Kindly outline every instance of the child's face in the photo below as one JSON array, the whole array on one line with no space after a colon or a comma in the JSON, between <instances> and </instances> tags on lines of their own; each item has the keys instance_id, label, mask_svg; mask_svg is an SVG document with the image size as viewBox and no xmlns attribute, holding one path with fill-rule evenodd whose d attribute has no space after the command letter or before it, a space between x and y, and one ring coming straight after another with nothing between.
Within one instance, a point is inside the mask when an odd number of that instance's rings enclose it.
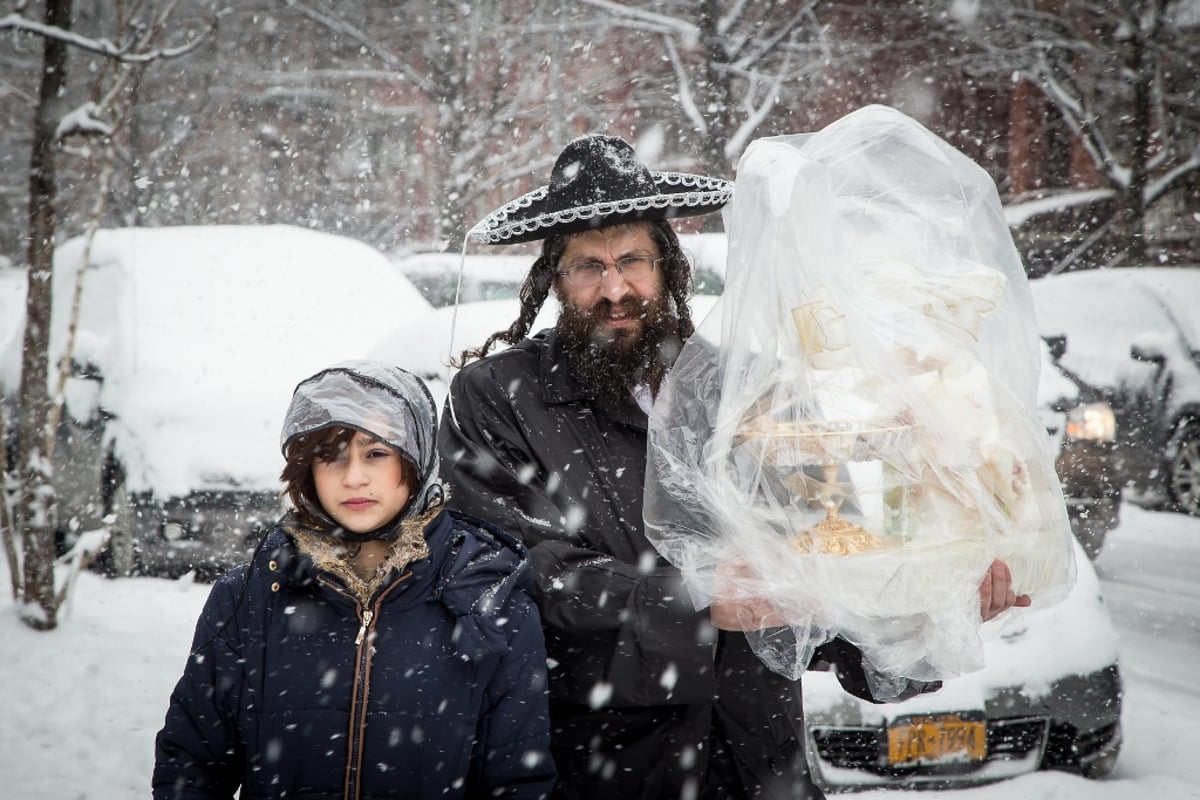
<instances>
[{"instance_id":1,"label":"child's face","mask_svg":"<svg viewBox=\"0 0 1200 800\"><path fill-rule=\"evenodd\" d=\"M327 513L348 532L363 533L376 529L393 519L404 507L411 493L403 480L403 459L395 449L360 431L349 441L343 450L335 454L328 460L316 459L312 466L313 478L319 501Z\"/></svg>"}]
</instances>

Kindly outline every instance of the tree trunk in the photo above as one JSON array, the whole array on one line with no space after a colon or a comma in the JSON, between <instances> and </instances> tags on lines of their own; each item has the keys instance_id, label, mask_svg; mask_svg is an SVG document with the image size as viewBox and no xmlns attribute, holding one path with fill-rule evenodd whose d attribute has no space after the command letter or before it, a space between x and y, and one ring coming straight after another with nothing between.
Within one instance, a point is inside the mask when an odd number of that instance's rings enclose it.
<instances>
[{"instance_id":1,"label":"tree trunk","mask_svg":"<svg viewBox=\"0 0 1200 800\"><path fill-rule=\"evenodd\" d=\"M697 17L704 53L704 78L697 88L697 104L706 116L708 127L701 152L702 172L715 177L724 177L732 173L725 152L731 128L732 87L722 35L718 29L721 8L716 0L704 0L700 5ZM703 221L703 231L718 232L723 230L721 214L709 214Z\"/></svg>"},{"instance_id":2,"label":"tree trunk","mask_svg":"<svg viewBox=\"0 0 1200 800\"><path fill-rule=\"evenodd\" d=\"M1154 61L1143 38L1146 34L1137 15L1130 14L1133 25L1127 69L1133 77L1133 105L1130 122L1131 138L1129 160L1130 173L1128 185L1121 194L1122 232L1122 246L1124 263L1129 266L1139 266L1144 262L1146 254L1145 230L1147 169L1150 156L1150 141L1154 125L1152 104L1153 84L1158 78Z\"/></svg>"},{"instance_id":3,"label":"tree trunk","mask_svg":"<svg viewBox=\"0 0 1200 800\"><path fill-rule=\"evenodd\" d=\"M701 154L704 173L715 176L725 176L731 171L725 153L730 133L731 86L726 54L721 33L718 29L720 8L716 0L705 0L701 4L697 18L704 52L704 81L698 85L697 104L706 116L708 128Z\"/></svg>"},{"instance_id":4,"label":"tree trunk","mask_svg":"<svg viewBox=\"0 0 1200 800\"><path fill-rule=\"evenodd\" d=\"M56 231L56 178L54 160L55 137L66 83L67 43L53 37L43 38L43 68L34 126L30 172L30 211L28 257L28 283L18 426L17 472L21 483L17 525L23 536L23 621L36 629L54 629L58 621L54 586L55 530L55 500L49 444L54 432L48 429L52 405L47 383L50 325L52 301L52 270ZM67 30L71 27L72 0L46 0L45 24Z\"/></svg>"},{"instance_id":5,"label":"tree trunk","mask_svg":"<svg viewBox=\"0 0 1200 800\"><path fill-rule=\"evenodd\" d=\"M8 482L11 475L15 476L8 461L7 449L2 445L8 441L7 420L4 409L0 408L0 536L9 568L13 600L21 600L21 562L16 549L14 516L8 493Z\"/></svg>"}]
</instances>

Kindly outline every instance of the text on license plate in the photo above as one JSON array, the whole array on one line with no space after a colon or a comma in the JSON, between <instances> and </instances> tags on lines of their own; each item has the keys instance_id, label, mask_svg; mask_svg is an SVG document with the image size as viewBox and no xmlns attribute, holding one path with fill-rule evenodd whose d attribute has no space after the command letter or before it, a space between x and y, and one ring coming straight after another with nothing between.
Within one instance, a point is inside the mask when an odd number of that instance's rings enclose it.
<instances>
[{"instance_id":1,"label":"text on license plate","mask_svg":"<svg viewBox=\"0 0 1200 800\"><path fill-rule=\"evenodd\" d=\"M965 758L969 760L982 760L987 755L986 725L982 711L961 713L910 716L896 719L888 728L888 749L889 763L895 765L912 763L918 761L931 761Z\"/></svg>"}]
</instances>

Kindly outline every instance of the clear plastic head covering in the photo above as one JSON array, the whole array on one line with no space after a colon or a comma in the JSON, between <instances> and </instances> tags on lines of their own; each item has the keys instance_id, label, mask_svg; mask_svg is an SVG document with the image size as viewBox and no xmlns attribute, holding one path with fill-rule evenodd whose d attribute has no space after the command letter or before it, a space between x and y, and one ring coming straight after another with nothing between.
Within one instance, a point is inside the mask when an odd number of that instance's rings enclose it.
<instances>
[{"instance_id":1,"label":"clear plastic head covering","mask_svg":"<svg viewBox=\"0 0 1200 800\"><path fill-rule=\"evenodd\" d=\"M1034 412L1040 357L1031 293L991 179L979 166L913 120L890 108L870 105L817 132L752 141L739 163L732 201L723 214L729 243L725 290L719 303L682 350L655 402L650 421L645 513L647 535L665 557L680 568L698 609L718 598L767 598L786 625L748 635L758 656L770 669L796 679L807 666L814 648L838 634L859 646L880 673L924 680L952 677L982 667L978 585L994 557L1008 561L1017 588L1043 606L1062 598L1075 578L1071 535L1048 439ZM880 675L875 696L887 700L890 688Z\"/></svg>"},{"instance_id":2,"label":"clear plastic head covering","mask_svg":"<svg viewBox=\"0 0 1200 800\"><path fill-rule=\"evenodd\" d=\"M396 448L417 468L419 488L402 517L407 518L422 514L445 495L438 477L438 460L435 440L437 425L436 408L430 392L421 379L401 368L367 360L350 360L333 365L297 384L282 428L280 446L286 458L288 445L296 438L335 426L341 426L365 432Z\"/></svg>"}]
</instances>

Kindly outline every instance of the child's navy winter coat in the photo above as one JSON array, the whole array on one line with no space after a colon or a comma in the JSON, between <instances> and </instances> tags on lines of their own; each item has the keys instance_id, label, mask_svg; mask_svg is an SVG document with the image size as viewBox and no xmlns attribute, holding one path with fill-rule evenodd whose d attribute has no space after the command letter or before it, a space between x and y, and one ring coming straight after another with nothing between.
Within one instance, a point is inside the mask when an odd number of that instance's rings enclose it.
<instances>
[{"instance_id":1,"label":"child's navy winter coat","mask_svg":"<svg viewBox=\"0 0 1200 800\"><path fill-rule=\"evenodd\" d=\"M552 788L555 772L549 753L545 652L539 617L524 588L528 566L521 543L482 521L442 512L425 528L430 555L396 574L364 605L333 576L315 568L280 527L273 531L250 564L230 572L215 584L200 618L187 667L172 696L164 727L157 736L154 798L231 798L241 786L241 798L397 798L542 797Z\"/></svg>"}]
</instances>

